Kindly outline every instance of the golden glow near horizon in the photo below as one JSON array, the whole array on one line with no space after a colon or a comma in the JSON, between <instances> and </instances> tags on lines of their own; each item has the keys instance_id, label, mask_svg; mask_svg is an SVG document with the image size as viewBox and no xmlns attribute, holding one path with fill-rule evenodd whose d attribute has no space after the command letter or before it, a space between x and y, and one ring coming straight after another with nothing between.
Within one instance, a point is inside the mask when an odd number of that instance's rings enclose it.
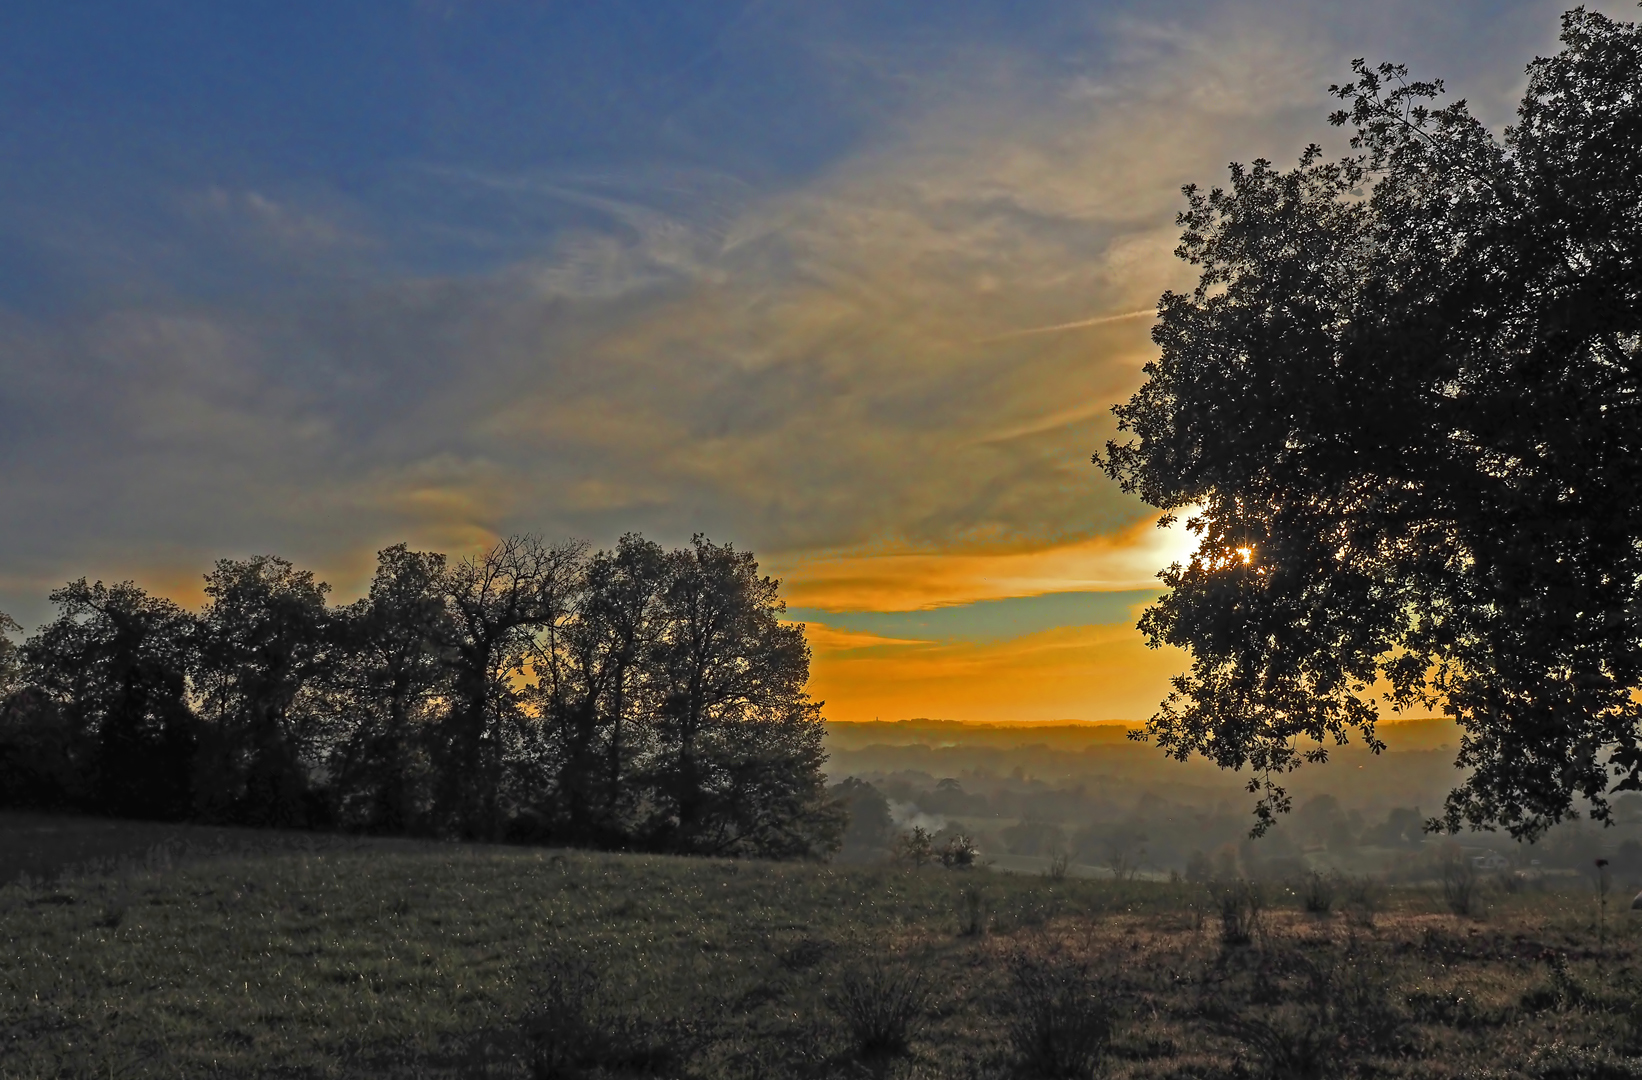
<instances>
[{"instance_id":1,"label":"golden glow near horizon","mask_svg":"<svg viewBox=\"0 0 1642 1080\"><path fill-rule=\"evenodd\" d=\"M827 718L840 721L926 717L972 721L1143 719L1151 715L1187 658L1175 649L1148 650L1133 624L1146 600L1137 601L1113 621L1054 627L986 640L957 639L939 634L887 636L829 626L827 612L916 612L1070 593L1124 593L1157 588L1156 572L1190 557L1196 541L1181 524L1159 530L1153 517L1112 535L1023 550L868 553L795 562L784 574L784 594L792 606L820 610L806 621L813 657L811 694L825 701Z\"/></svg>"},{"instance_id":2,"label":"golden glow near horizon","mask_svg":"<svg viewBox=\"0 0 1642 1080\"><path fill-rule=\"evenodd\" d=\"M1468 25L1402 0L1396 12L1211 2L1179 18L1129 5L999 5L996 20L784 3L736 10L676 5L701 33L657 38L669 77L623 19L592 12L593 38L559 32L572 9L547 6L527 48L506 5L383 6L362 41L418 43L381 97L353 102L337 90L367 85L343 71L375 45L293 65L260 48L227 50L270 66L242 86L258 107L229 95L130 112L121 87L97 111L49 94L24 132L40 177L79 176L95 161L108 189L34 179L12 193L15 294L0 325L12 464L1 472L0 608L34 627L52 615L45 594L68 579L131 579L194 608L213 559L273 552L317 573L345 603L367 589L377 549L399 542L461 558L512 532L611 544L627 530L676 546L698 531L756 553L812 637L814 692L833 719L1132 720L1151 716L1185 657L1147 649L1132 623L1165 568L1193 546L1089 463L1116 430L1110 408L1141 385L1158 296L1197 280L1175 255L1182 183L1215 184L1231 160L1289 161L1327 129L1328 93L1358 55L1433 59L1474 105L1510 111L1516 92L1445 65L1515 71L1556 22L1491 18L1487 49ZM126 72L79 48L51 62L93 81ZM191 70L217 54L177 41L165 69ZM274 115L296 126L259 140L242 137ZM474 80L430 113L422 94ZM162 83L215 85L216 68ZM541 61L572 49L578 64Z\"/></svg>"}]
</instances>

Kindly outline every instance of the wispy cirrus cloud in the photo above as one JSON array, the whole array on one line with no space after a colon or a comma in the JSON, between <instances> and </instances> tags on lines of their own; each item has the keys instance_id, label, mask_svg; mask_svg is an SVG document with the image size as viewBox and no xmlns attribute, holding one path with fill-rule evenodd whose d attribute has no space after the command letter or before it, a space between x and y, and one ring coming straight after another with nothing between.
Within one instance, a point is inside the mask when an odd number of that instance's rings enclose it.
<instances>
[{"instance_id":1,"label":"wispy cirrus cloud","mask_svg":"<svg viewBox=\"0 0 1642 1080\"><path fill-rule=\"evenodd\" d=\"M1147 316L1161 291L1193 280L1172 255L1180 183L1215 181L1229 159L1290 158L1321 130L1326 88L1369 43L1466 41L1483 8L1462 17L1409 3L1375 16L1289 4L1228 3L1125 10L1112 4L1058 5L1035 33L989 35L987 20L910 33L906 49L852 36L846 15L793 28L761 8L716 30L705 58L798 39L852 133L846 148L801 170L752 169L677 116L650 133L673 157L566 162L496 153L483 160L407 158L367 183L322 176L301 184L214 177L155 205L183 206L173 228L128 229L126 249L99 238L103 285L64 309L0 313L0 494L9 522L0 539L0 606L32 618L47 587L79 573L179 582L218 555L274 549L321 568L345 594L363 584L376 547L399 540L460 552L517 529L607 541L632 528L674 543L699 530L758 551L797 605L823 612L912 611L1078 591L1144 590L1187 543L1088 464L1153 353ZM995 709L998 718L1021 678L1044 682L1032 715L1140 715L1176 658L1145 651L1127 619L983 642L815 623L818 686L850 713ZM49 239L71 248L88 230L63 228Z\"/></svg>"}]
</instances>

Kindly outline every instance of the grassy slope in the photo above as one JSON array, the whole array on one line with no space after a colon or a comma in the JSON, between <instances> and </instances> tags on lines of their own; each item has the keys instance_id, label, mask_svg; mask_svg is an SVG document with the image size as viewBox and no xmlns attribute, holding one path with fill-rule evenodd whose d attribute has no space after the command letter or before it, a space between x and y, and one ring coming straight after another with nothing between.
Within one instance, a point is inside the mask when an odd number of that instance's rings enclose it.
<instances>
[{"instance_id":1,"label":"grassy slope","mask_svg":"<svg viewBox=\"0 0 1642 1080\"><path fill-rule=\"evenodd\" d=\"M1628 1011L1636 929L1622 916L1599 951L1590 894L1498 896L1482 921L1439 914L1429 893L1398 893L1371 928L1288 909L1270 913L1264 944L1224 951L1194 888L888 869L857 869L519 850L342 850L234 856L0 889L0 1072L7 1076L529 1076L531 1014L551 1005L554 973L599 970L598 1021L614 1043L674 1050L671 1073L749 1077L855 1075L846 1028L828 1006L847 970L884 955L918 969L934 995L911 1058L895 1063L899 1076L994 1076L1008 1063L1009 957L1023 953L1088 961L1122 1013L1108 1071L1122 1076L1234 1076L1238 1058L1258 1072L1257 1029L1305 1031L1317 973L1372 970L1402 1028L1378 1066L1396 1076L1628 1075L1556 1070L1593 1045L1607 1056L1635 1039ZM984 936L958 934L962 891L983 891L992 924ZM1567 977L1555 975L1549 955L1567 956Z\"/></svg>"}]
</instances>

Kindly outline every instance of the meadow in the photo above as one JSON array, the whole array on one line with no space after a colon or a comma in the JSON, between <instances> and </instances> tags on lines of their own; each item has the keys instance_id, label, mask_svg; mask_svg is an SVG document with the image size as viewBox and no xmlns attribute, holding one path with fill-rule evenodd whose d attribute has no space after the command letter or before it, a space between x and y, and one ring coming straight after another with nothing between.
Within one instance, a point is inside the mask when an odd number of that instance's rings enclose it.
<instances>
[{"instance_id":1,"label":"meadow","mask_svg":"<svg viewBox=\"0 0 1642 1080\"><path fill-rule=\"evenodd\" d=\"M733 1077L907 1076L1319 1077L1344 1076L1596 1078L1642 1075L1630 1056L1642 1049L1642 924L1612 895L1605 916L1588 884L1520 889L1482 881L1463 916L1436 885L1388 890L1362 881L1314 881L1307 885L1076 880L935 868L858 867L366 841L264 833L261 846L163 846L50 878L26 876L0 888L0 1077L246 1076L483 1077L626 1076ZM134 850L146 827L127 826Z\"/></svg>"}]
</instances>

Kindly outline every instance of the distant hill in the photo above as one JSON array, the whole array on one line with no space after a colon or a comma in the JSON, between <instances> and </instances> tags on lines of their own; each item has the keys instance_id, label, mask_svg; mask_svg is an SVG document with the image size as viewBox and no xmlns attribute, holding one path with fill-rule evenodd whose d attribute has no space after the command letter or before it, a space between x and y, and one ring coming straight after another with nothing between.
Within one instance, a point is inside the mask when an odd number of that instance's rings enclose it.
<instances>
[{"instance_id":1,"label":"distant hill","mask_svg":"<svg viewBox=\"0 0 1642 1080\"><path fill-rule=\"evenodd\" d=\"M1039 746L1068 751L1127 743L1129 732L1143 726L1137 722L1122 720L1089 721L1073 720L980 723L928 718L916 718L898 721L858 722L828 722L827 732L828 745L837 750L858 750L873 746L985 747L1004 748ZM1425 751L1458 748L1458 726L1443 716L1394 720L1380 725L1377 733L1392 751Z\"/></svg>"}]
</instances>

